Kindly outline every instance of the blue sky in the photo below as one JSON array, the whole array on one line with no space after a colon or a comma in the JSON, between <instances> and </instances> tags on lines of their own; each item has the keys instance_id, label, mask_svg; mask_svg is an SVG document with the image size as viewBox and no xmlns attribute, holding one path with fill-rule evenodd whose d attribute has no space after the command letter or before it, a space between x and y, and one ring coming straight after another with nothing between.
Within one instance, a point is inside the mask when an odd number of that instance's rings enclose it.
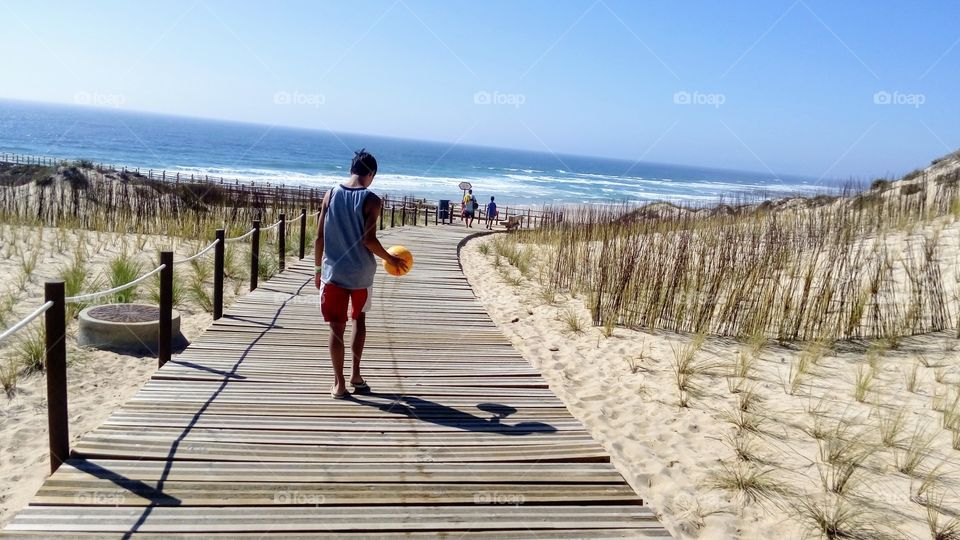
<instances>
[{"instance_id":1,"label":"blue sky","mask_svg":"<svg viewBox=\"0 0 960 540\"><path fill-rule=\"evenodd\" d=\"M960 68L960 2L776 0L667 2L598 0L464 1L388 0L339 2L129 1L56 2L0 0L2 69L0 97L97 106L411 138L814 176L868 178L911 170L960 147Z\"/></svg>"}]
</instances>

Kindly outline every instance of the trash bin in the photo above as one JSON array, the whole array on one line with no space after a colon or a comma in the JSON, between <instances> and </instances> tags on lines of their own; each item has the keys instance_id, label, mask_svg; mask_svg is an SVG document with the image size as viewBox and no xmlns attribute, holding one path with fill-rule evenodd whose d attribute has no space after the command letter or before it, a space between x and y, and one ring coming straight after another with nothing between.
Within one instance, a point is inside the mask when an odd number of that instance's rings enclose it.
<instances>
[{"instance_id":1,"label":"trash bin","mask_svg":"<svg viewBox=\"0 0 960 540\"><path fill-rule=\"evenodd\" d=\"M439 200L439 220L444 221L450 219L450 200Z\"/></svg>"}]
</instances>

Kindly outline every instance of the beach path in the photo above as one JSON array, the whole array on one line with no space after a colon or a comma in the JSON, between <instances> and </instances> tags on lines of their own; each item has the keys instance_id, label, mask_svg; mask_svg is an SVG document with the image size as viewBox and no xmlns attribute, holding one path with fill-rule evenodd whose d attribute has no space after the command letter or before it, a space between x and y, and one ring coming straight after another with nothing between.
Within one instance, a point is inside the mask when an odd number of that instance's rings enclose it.
<instances>
[{"instance_id":1,"label":"beach path","mask_svg":"<svg viewBox=\"0 0 960 540\"><path fill-rule=\"evenodd\" d=\"M177 536L359 538L415 537L488 538L670 538L668 533L610 463L610 458L491 321L460 270L456 249L467 233L462 227L397 228L382 233L384 245L403 244L412 250L417 261L411 274L397 279L378 269L363 364L372 392L337 401L328 395L332 379L310 255L241 299L186 350L160 369L131 400L74 445L72 456L9 523L2 537L75 537L148 538Z\"/></svg>"}]
</instances>

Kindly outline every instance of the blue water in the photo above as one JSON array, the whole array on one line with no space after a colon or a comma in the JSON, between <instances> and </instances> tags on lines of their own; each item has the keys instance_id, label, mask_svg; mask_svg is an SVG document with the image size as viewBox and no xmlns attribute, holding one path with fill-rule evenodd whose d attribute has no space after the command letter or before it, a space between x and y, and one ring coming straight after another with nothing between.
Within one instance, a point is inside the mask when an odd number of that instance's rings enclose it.
<instances>
[{"instance_id":1,"label":"blue water","mask_svg":"<svg viewBox=\"0 0 960 540\"><path fill-rule=\"evenodd\" d=\"M420 141L128 112L105 108L89 108L0 100L0 152L89 160L130 167L297 185L330 186L346 177L353 150L365 147L378 158L379 172L373 186L377 192L441 199L459 199L458 183L468 180L481 200L492 194L504 204L587 203L660 200L716 201L721 195L759 190L782 193L823 191L823 187L800 177L775 177L769 174L617 160Z\"/></svg>"}]
</instances>

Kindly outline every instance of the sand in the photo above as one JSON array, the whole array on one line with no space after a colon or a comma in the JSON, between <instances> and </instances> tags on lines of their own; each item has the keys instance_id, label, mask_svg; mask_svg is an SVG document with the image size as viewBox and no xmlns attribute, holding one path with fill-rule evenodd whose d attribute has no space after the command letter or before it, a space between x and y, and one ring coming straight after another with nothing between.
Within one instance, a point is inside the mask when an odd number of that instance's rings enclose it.
<instances>
[{"instance_id":1,"label":"sand","mask_svg":"<svg viewBox=\"0 0 960 540\"><path fill-rule=\"evenodd\" d=\"M94 276L105 273L110 260L125 249L137 255L145 271L156 266L159 248L174 248L176 260L197 252L203 243L167 237L114 234L0 225L0 298L13 308L5 314L6 322L0 326L5 329L43 303L43 282L58 278L80 247L84 245L87 263ZM41 372L21 376L14 391L8 395L0 392L0 528L20 509L25 506L49 474L48 441L45 380ZM68 387L70 437L73 442L101 424L113 410L133 396L157 369L157 359L76 348L74 336L68 337ZM183 304L175 306L182 315L181 329L188 341L195 338L212 322L212 317L188 298ZM10 341L0 344L0 363L9 361L19 333ZM236 293L245 291L243 284L228 280L225 290L225 302L229 303ZM37 254L36 267L25 275L22 260ZM177 265L175 272L183 279L192 272L188 265ZM149 302L149 282L140 291L140 298ZM76 323L72 322L67 331L72 334L76 332ZM109 288L101 283L97 290Z\"/></svg>"},{"instance_id":2,"label":"sand","mask_svg":"<svg viewBox=\"0 0 960 540\"><path fill-rule=\"evenodd\" d=\"M480 250L490 236L470 241L461 252L462 266L478 297L514 345L545 376L551 388L610 454L615 465L678 539L752 539L820 537L810 521L810 505L837 504L854 511L848 525L868 538L929 538L924 504L942 497L947 515L959 509L960 462L951 446L951 432L942 428L943 414L934 408L950 409L960 381L960 358L955 335L939 334L905 338L895 350L864 343L838 343L790 388L790 369L803 353L804 344L764 346L745 379L732 377L734 360L741 354L750 354L745 344L722 338L707 338L695 358L699 367L693 378L702 391L689 399L689 407L680 408L672 366L674 352L692 341L692 336L617 328L607 337L603 328L590 326L590 315L581 298L558 294L553 305L547 302L533 270L525 278L504 260L496 268L492 249ZM835 425L849 426L839 439L873 451L859 458L844 498L823 494L821 472L829 480L839 467L823 463L821 448L829 455L829 433ZM758 470L771 489L754 500L737 491L715 486L726 470ZM895 467L905 462L910 441L931 438L921 464L908 474ZM903 410L902 427L893 445L884 445L877 432L878 420L894 417ZM874 364L875 378L861 403L854 398L855 379ZM935 467L938 480L928 493L916 495L921 482ZM917 365L917 383L914 392L906 390L905 377ZM738 460L731 441L739 439L748 461ZM739 401L753 394L747 413L739 413ZM582 321L583 331L572 331L572 317ZM960 236L957 222L945 231ZM810 433L824 432L820 443Z\"/></svg>"}]
</instances>

